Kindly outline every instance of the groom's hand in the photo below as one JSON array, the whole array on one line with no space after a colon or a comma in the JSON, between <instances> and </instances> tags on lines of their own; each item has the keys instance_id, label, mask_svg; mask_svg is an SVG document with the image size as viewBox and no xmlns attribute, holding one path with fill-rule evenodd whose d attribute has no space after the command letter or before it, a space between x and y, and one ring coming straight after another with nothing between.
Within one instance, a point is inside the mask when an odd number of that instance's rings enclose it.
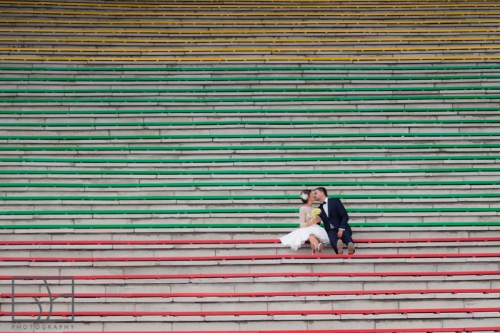
<instances>
[{"instance_id":1,"label":"groom's hand","mask_svg":"<svg viewBox=\"0 0 500 333\"><path fill-rule=\"evenodd\" d=\"M343 234L343 230L339 230L337 234L338 238L342 238Z\"/></svg>"}]
</instances>

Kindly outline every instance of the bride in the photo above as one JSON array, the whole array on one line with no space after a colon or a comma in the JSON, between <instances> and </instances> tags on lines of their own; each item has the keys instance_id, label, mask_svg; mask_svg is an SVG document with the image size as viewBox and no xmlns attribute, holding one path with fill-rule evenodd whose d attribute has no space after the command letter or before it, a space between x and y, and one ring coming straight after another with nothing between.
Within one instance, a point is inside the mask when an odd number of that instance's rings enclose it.
<instances>
[{"instance_id":1,"label":"bride","mask_svg":"<svg viewBox=\"0 0 500 333\"><path fill-rule=\"evenodd\" d=\"M311 206L315 198L311 190L303 190L299 196L304 204L300 209L299 214L300 228L295 230L288 234L280 238L282 245L289 246L294 251L301 247L308 239L311 245L312 253L315 254L317 250L321 254L325 244L329 244L329 239L325 229L318 225L321 219L318 215L317 208L315 209Z\"/></svg>"}]
</instances>

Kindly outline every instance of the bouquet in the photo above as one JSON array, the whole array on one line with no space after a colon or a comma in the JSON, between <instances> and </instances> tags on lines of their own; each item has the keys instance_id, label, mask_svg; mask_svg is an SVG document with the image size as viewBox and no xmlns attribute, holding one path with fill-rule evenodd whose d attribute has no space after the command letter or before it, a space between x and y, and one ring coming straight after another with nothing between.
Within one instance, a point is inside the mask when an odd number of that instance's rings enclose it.
<instances>
[{"instance_id":1,"label":"bouquet","mask_svg":"<svg viewBox=\"0 0 500 333\"><path fill-rule=\"evenodd\" d=\"M311 212L311 216L314 217L319 216L317 215L321 214L321 209L317 208L313 209Z\"/></svg>"},{"instance_id":2,"label":"bouquet","mask_svg":"<svg viewBox=\"0 0 500 333\"><path fill-rule=\"evenodd\" d=\"M314 208L308 215L307 213L307 219L306 223L308 223L312 221L317 218L320 213L321 213L321 209L318 208Z\"/></svg>"}]
</instances>

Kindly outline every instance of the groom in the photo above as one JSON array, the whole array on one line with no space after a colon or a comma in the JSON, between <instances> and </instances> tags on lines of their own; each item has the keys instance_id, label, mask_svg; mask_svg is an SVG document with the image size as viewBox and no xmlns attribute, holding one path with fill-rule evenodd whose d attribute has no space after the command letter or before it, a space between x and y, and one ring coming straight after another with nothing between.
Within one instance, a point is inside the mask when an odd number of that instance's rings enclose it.
<instances>
[{"instance_id":1,"label":"groom","mask_svg":"<svg viewBox=\"0 0 500 333\"><path fill-rule=\"evenodd\" d=\"M314 196L315 200L322 203L320 206L321 212L320 216L324 224L324 227L328 235L331 245L337 254L343 254L343 243L347 244L348 254L354 254L355 250L354 242L352 238L352 232L350 227L348 224L349 217L343 205L339 199L328 198L327 191L324 187L319 187L315 189Z\"/></svg>"}]
</instances>

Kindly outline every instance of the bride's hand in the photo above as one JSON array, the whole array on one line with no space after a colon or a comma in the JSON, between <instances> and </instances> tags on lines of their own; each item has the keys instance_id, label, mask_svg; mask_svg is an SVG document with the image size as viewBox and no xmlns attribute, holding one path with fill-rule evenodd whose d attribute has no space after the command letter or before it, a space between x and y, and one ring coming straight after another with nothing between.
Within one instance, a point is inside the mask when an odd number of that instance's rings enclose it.
<instances>
[{"instance_id":1,"label":"bride's hand","mask_svg":"<svg viewBox=\"0 0 500 333\"><path fill-rule=\"evenodd\" d=\"M309 225L313 225L318 223L321 222L321 218L318 216L316 216L316 217L312 219L309 223L311 224Z\"/></svg>"}]
</instances>

